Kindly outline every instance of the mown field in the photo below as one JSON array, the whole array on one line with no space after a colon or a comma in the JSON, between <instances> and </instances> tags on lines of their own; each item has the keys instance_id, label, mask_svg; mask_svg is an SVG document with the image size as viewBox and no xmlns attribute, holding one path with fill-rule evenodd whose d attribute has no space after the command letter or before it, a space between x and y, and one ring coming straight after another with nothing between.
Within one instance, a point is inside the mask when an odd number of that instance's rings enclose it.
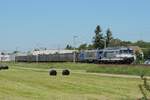
<instances>
[{"instance_id":1,"label":"mown field","mask_svg":"<svg viewBox=\"0 0 150 100\"><path fill-rule=\"evenodd\" d=\"M74 64L76 63L37 63L39 64L35 63L6 63L11 66L15 66L29 68L40 68L44 69L55 68L60 69L67 68L73 70L83 70L87 72L99 73L103 73L118 74L136 75L137 75L141 76L139 75L143 74L147 76L150 76L150 66L134 65L104 65L94 64L78 63Z\"/></svg>"},{"instance_id":2,"label":"mown field","mask_svg":"<svg viewBox=\"0 0 150 100\"><path fill-rule=\"evenodd\" d=\"M138 85L142 83L143 82L139 79L135 78L122 78L101 76L97 74L93 75L86 71L91 71L96 68L100 68L98 70L102 69L107 66L102 66L91 64L84 64L62 63L38 63L40 64L32 63L6 63L10 66L10 70L0 70L0 100L135 100L140 97L142 96L139 90ZM55 77L49 76L48 72L51 67L58 69L58 75ZM68 68L72 71L70 76L62 76L60 70L64 68ZM101 72L106 72L109 70L103 69L107 71L103 71ZM138 68L140 67L136 67L136 71ZM127 67L123 67L121 68L125 68ZM147 70L149 71L149 67ZM110 67L113 68L113 66ZM97 71L100 72L102 71Z\"/></svg>"}]
</instances>

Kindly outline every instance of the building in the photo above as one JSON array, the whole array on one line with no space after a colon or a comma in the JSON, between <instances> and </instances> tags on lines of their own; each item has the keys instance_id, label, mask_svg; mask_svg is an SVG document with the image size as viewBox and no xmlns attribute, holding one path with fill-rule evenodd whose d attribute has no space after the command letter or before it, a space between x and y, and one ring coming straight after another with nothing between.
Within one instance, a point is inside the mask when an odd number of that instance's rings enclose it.
<instances>
[{"instance_id":1,"label":"building","mask_svg":"<svg viewBox=\"0 0 150 100\"><path fill-rule=\"evenodd\" d=\"M2 55L0 52L0 61L15 61L15 56L14 55L4 54Z\"/></svg>"}]
</instances>

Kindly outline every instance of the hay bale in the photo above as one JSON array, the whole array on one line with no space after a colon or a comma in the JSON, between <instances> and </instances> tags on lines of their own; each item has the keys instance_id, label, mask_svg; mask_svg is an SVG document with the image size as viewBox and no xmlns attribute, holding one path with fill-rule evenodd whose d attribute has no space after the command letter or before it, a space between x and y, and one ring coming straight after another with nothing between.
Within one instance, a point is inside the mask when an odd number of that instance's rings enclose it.
<instances>
[{"instance_id":1,"label":"hay bale","mask_svg":"<svg viewBox=\"0 0 150 100\"><path fill-rule=\"evenodd\" d=\"M62 71L62 75L70 75L70 71L67 69L66 69Z\"/></svg>"},{"instance_id":2,"label":"hay bale","mask_svg":"<svg viewBox=\"0 0 150 100\"><path fill-rule=\"evenodd\" d=\"M10 68L6 65L4 65L3 68L4 70L8 70Z\"/></svg>"},{"instance_id":3,"label":"hay bale","mask_svg":"<svg viewBox=\"0 0 150 100\"><path fill-rule=\"evenodd\" d=\"M53 69L49 71L49 75L52 76L56 76L57 75L57 71L54 69Z\"/></svg>"},{"instance_id":4,"label":"hay bale","mask_svg":"<svg viewBox=\"0 0 150 100\"><path fill-rule=\"evenodd\" d=\"M4 65L0 64L0 70L4 69L5 70L10 68L6 65Z\"/></svg>"},{"instance_id":5,"label":"hay bale","mask_svg":"<svg viewBox=\"0 0 150 100\"><path fill-rule=\"evenodd\" d=\"M4 66L0 64L0 71L3 67Z\"/></svg>"}]
</instances>

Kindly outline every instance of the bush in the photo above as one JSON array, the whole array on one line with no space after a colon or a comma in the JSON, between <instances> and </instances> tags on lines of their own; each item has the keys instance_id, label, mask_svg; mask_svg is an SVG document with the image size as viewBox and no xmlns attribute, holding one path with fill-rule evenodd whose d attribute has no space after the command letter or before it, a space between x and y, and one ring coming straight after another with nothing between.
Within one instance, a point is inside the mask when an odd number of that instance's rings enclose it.
<instances>
[{"instance_id":1,"label":"bush","mask_svg":"<svg viewBox=\"0 0 150 100\"><path fill-rule=\"evenodd\" d=\"M150 94L150 83L149 85L148 80L145 76L144 78L144 74L141 75L141 79L143 82L143 84L140 84L139 87L140 90L143 96L143 97L138 100L150 100L150 95L147 94Z\"/></svg>"},{"instance_id":2,"label":"bush","mask_svg":"<svg viewBox=\"0 0 150 100\"><path fill-rule=\"evenodd\" d=\"M70 75L70 71L67 69L66 69L62 71L62 75Z\"/></svg>"}]
</instances>

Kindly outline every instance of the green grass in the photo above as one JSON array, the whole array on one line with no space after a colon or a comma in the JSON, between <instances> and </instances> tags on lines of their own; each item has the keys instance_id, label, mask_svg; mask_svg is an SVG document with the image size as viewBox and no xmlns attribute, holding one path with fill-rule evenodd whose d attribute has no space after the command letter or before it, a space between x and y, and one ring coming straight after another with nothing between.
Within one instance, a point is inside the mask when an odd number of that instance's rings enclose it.
<instances>
[{"instance_id":1,"label":"green grass","mask_svg":"<svg viewBox=\"0 0 150 100\"><path fill-rule=\"evenodd\" d=\"M92 69L99 65L87 64L83 64L61 63L42 63L38 64L32 63L9 63L10 69L8 70L1 70L0 73L0 100L135 100L140 97L141 97L141 94L139 90L138 85L142 83L140 79L121 78L109 77L104 77L97 75L92 75L83 71L84 70L88 70L92 65ZM67 68L71 69L71 73L72 72L70 76L65 76L65 77L61 75L61 71L59 71L58 76L54 77L50 77L48 74L48 71L51 66L61 69L63 68ZM77 70L82 72L78 73L75 73ZM30 68L31 69L26 69L26 68Z\"/></svg>"},{"instance_id":2,"label":"green grass","mask_svg":"<svg viewBox=\"0 0 150 100\"><path fill-rule=\"evenodd\" d=\"M138 66L109 66L111 67L107 66L109 67L105 66L97 67L95 65L95 67L87 69L86 71L88 72L99 73L104 73L117 74L121 74L134 75L138 75L139 76L143 74L147 76L150 76L150 67Z\"/></svg>"},{"instance_id":3,"label":"green grass","mask_svg":"<svg viewBox=\"0 0 150 100\"><path fill-rule=\"evenodd\" d=\"M54 68L58 68L62 69L63 68L67 68L73 70L83 70L88 72L101 73L119 74L137 75L139 75L139 76L144 73L145 75L150 76L150 66L139 66L127 65L129 66L125 65L103 65L93 64L77 63L78 64L70 63L37 63L39 64L35 63L9 63L10 66L13 65L20 67L33 68L37 68L48 69L52 67Z\"/></svg>"}]
</instances>

